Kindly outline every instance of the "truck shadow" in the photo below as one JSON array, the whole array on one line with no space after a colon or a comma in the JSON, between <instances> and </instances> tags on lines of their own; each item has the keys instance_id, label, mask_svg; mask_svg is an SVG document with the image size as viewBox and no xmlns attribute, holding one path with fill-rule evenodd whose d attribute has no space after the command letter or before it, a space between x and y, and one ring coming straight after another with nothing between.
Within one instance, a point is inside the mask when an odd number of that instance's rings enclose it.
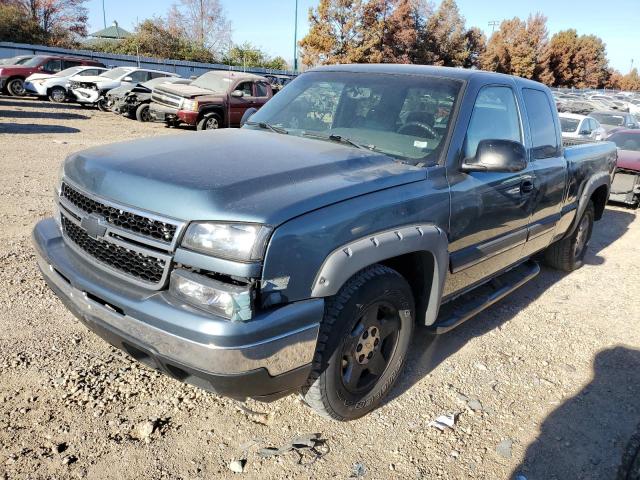
<instances>
[{"instance_id":1,"label":"truck shadow","mask_svg":"<svg viewBox=\"0 0 640 480\"><path fill-rule=\"evenodd\" d=\"M38 119L70 120L81 120L91 118L88 116L75 113L59 112L26 111L20 110L0 110L0 118Z\"/></svg>"},{"instance_id":2,"label":"truck shadow","mask_svg":"<svg viewBox=\"0 0 640 480\"><path fill-rule=\"evenodd\" d=\"M37 98L27 97L14 97L0 96L0 106L5 107L31 107L41 109L65 109L86 110L91 107L84 107L78 104L69 102L61 103L55 103Z\"/></svg>"},{"instance_id":3,"label":"truck shadow","mask_svg":"<svg viewBox=\"0 0 640 480\"><path fill-rule=\"evenodd\" d=\"M640 396L640 383L637 376L640 371L640 351L620 346L600 351L595 357L593 365L593 380L576 395L565 402L547 417L541 426L539 436L527 449L522 463L513 471L512 479L521 474L530 479L574 478L613 479L621 461L626 444L634 433L640 419L638 400Z\"/></svg>"},{"instance_id":4,"label":"truck shadow","mask_svg":"<svg viewBox=\"0 0 640 480\"><path fill-rule=\"evenodd\" d=\"M408 355L404 372L397 384L385 401L389 402L401 395L439 366L452 355L456 353L473 338L484 335L512 319L519 312L535 301L557 282L568 274L544 267L537 277L504 299L450 332L442 335L433 335L424 328L419 327L415 330L413 343ZM596 223L585 262L588 265L601 265L606 260L598 254L605 248L624 235L635 218L635 214L619 209L607 208L601 221ZM507 304L509 308L496 308Z\"/></svg>"},{"instance_id":5,"label":"truck shadow","mask_svg":"<svg viewBox=\"0 0 640 480\"><path fill-rule=\"evenodd\" d=\"M20 124L14 123L0 123L0 134L37 134L60 133L77 133L81 131L76 128L59 125Z\"/></svg>"}]
</instances>

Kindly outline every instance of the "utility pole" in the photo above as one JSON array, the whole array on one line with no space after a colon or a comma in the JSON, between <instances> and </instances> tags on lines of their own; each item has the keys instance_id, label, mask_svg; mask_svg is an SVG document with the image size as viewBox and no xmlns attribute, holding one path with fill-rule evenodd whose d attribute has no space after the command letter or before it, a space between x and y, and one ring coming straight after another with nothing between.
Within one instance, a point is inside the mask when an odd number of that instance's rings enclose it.
<instances>
[{"instance_id":1,"label":"utility pole","mask_svg":"<svg viewBox=\"0 0 640 480\"><path fill-rule=\"evenodd\" d=\"M499 25L499 21L493 20L488 22L488 26L492 27L492 35L495 31L495 27Z\"/></svg>"},{"instance_id":2,"label":"utility pole","mask_svg":"<svg viewBox=\"0 0 640 480\"><path fill-rule=\"evenodd\" d=\"M204 25L205 21L204 16L204 0L200 0L200 7L201 27L200 36L201 46L204 47Z\"/></svg>"},{"instance_id":3,"label":"utility pole","mask_svg":"<svg viewBox=\"0 0 640 480\"><path fill-rule=\"evenodd\" d=\"M294 66L294 72L298 72L298 57L297 52L298 54L297 43L297 36L298 14L298 0L295 0L295 8L294 31L294 63L293 68Z\"/></svg>"},{"instance_id":4,"label":"utility pole","mask_svg":"<svg viewBox=\"0 0 640 480\"><path fill-rule=\"evenodd\" d=\"M106 17L105 4L105 0L102 0L103 19L104 29L106 29Z\"/></svg>"}]
</instances>

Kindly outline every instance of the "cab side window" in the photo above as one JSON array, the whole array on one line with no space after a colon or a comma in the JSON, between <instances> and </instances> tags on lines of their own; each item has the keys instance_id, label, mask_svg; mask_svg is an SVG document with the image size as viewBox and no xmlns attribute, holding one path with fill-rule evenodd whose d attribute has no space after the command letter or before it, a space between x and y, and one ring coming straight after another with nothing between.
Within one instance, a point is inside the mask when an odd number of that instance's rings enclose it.
<instances>
[{"instance_id":1,"label":"cab side window","mask_svg":"<svg viewBox=\"0 0 640 480\"><path fill-rule=\"evenodd\" d=\"M259 82L255 84L256 86L256 96L259 97L267 97L268 95L268 91L267 86L264 82Z\"/></svg>"},{"instance_id":2,"label":"cab side window","mask_svg":"<svg viewBox=\"0 0 640 480\"><path fill-rule=\"evenodd\" d=\"M519 116L515 95L510 87L504 86L488 86L483 88L477 96L467 131L464 147L464 158L471 158L475 157L479 142L483 140L509 140L518 142L522 141Z\"/></svg>"},{"instance_id":3,"label":"cab side window","mask_svg":"<svg viewBox=\"0 0 640 480\"><path fill-rule=\"evenodd\" d=\"M553 157L559 155L560 147L556 131L556 127L554 121L554 115L550 105L548 97L543 91L529 88L523 89L523 95L532 137L532 157L535 159L541 159ZM588 128L588 124L583 124L582 128Z\"/></svg>"},{"instance_id":4,"label":"cab side window","mask_svg":"<svg viewBox=\"0 0 640 480\"><path fill-rule=\"evenodd\" d=\"M133 84L134 83L141 83L146 82L149 78L149 72L145 71L134 71L136 72L133 72L129 75L132 79Z\"/></svg>"},{"instance_id":5,"label":"cab side window","mask_svg":"<svg viewBox=\"0 0 640 480\"><path fill-rule=\"evenodd\" d=\"M63 64L63 69L72 68L70 67L80 66L82 63L80 61L68 60L64 60Z\"/></svg>"},{"instance_id":6,"label":"cab side window","mask_svg":"<svg viewBox=\"0 0 640 480\"><path fill-rule=\"evenodd\" d=\"M236 91L237 90L243 91L245 97L252 97L253 95L252 82L243 82L236 87Z\"/></svg>"},{"instance_id":7,"label":"cab side window","mask_svg":"<svg viewBox=\"0 0 640 480\"><path fill-rule=\"evenodd\" d=\"M43 70L48 72L52 72L56 73L62 70L62 61L59 59L52 59L48 61L43 65Z\"/></svg>"}]
</instances>

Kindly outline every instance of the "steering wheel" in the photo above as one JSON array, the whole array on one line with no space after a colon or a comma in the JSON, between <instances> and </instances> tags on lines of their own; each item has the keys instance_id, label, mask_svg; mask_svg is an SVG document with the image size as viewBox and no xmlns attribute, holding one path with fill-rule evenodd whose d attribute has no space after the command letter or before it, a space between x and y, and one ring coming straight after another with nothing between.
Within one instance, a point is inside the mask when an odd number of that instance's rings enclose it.
<instances>
[{"instance_id":1,"label":"steering wheel","mask_svg":"<svg viewBox=\"0 0 640 480\"><path fill-rule=\"evenodd\" d=\"M437 132L433 128L426 124L418 121L411 121L401 126L396 132L401 134L412 127L417 127L421 129L428 134L426 138L431 138L433 139L438 137Z\"/></svg>"}]
</instances>

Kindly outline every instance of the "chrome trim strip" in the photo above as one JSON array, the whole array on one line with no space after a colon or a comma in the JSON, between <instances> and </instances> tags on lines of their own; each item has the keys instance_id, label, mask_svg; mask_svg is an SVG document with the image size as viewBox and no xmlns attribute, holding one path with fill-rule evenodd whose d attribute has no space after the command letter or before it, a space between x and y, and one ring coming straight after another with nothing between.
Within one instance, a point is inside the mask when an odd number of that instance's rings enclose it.
<instances>
[{"instance_id":1,"label":"chrome trim strip","mask_svg":"<svg viewBox=\"0 0 640 480\"><path fill-rule=\"evenodd\" d=\"M171 224L177 228L171 243L165 242L160 242L152 238L144 236L132 237L136 240L141 238L144 239L143 243L152 244L161 244L163 249L175 250L178 243L187 224L185 221L169 217L162 216L155 213L140 209L129 205L116 203L116 202L95 195L78 186L73 182L64 177L61 182L66 183L83 195L103 205L121 210L148 218L152 220ZM136 235L135 232L128 232L129 235ZM79 210L83 212L82 216L86 215L86 212ZM110 225L112 228L119 228L116 226ZM61 194L60 199L64 198Z\"/></svg>"}]
</instances>

